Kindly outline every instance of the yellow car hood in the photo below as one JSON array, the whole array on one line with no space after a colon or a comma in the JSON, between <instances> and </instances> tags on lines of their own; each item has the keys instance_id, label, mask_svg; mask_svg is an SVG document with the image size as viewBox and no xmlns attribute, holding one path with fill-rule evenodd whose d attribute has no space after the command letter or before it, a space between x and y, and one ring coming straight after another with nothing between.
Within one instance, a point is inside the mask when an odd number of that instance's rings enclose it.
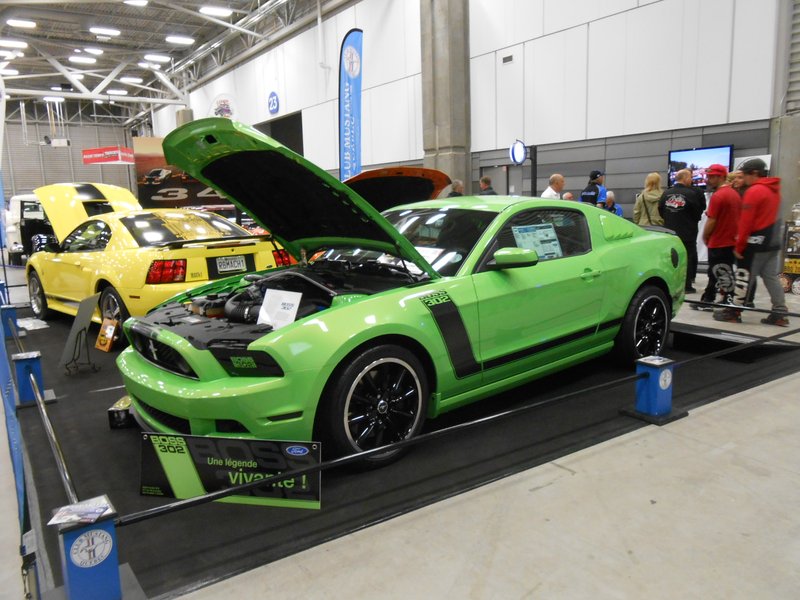
<instances>
[{"instance_id":1,"label":"yellow car hood","mask_svg":"<svg viewBox=\"0 0 800 600\"><path fill-rule=\"evenodd\" d=\"M128 189L112 185L96 183L60 183L39 187L34 191L57 238L60 242L79 225L90 217L104 213L143 209L135 197Z\"/></svg>"}]
</instances>

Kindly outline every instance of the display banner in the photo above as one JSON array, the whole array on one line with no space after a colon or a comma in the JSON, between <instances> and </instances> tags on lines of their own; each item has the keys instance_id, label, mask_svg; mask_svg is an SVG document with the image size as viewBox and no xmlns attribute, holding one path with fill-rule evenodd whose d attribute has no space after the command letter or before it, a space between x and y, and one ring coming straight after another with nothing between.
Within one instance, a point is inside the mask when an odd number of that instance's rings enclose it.
<instances>
[{"instance_id":1,"label":"display banner","mask_svg":"<svg viewBox=\"0 0 800 600\"><path fill-rule=\"evenodd\" d=\"M362 44L363 32L359 29L351 29L345 36L341 47L339 77L339 152L340 180L343 181L361 173L361 119L362 57Z\"/></svg>"},{"instance_id":2,"label":"display banner","mask_svg":"<svg viewBox=\"0 0 800 600\"><path fill-rule=\"evenodd\" d=\"M119 146L110 146L108 147L82 149L82 156L83 164L87 165L94 164L135 164L133 148Z\"/></svg>"},{"instance_id":3,"label":"display banner","mask_svg":"<svg viewBox=\"0 0 800 600\"><path fill-rule=\"evenodd\" d=\"M321 445L316 442L292 442L149 433L142 432L140 494L186 499L271 477L284 472L302 469L319 464L321 460ZM262 487L251 488L242 494L221 498L219 502L311 509L320 509L321 473L315 473L270 483Z\"/></svg>"}]
</instances>

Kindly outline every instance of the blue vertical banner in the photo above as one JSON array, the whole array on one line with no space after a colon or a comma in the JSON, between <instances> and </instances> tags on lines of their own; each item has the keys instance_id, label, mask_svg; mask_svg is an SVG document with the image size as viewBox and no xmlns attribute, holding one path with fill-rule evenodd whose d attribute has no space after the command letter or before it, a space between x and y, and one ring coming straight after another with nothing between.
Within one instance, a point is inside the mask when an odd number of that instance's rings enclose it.
<instances>
[{"instance_id":1,"label":"blue vertical banner","mask_svg":"<svg viewBox=\"0 0 800 600\"><path fill-rule=\"evenodd\" d=\"M340 59L339 94L339 154L340 180L343 181L361 173L361 128L362 48L363 31L359 29L351 29L345 36L341 46Z\"/></svg>"}]
</instances>

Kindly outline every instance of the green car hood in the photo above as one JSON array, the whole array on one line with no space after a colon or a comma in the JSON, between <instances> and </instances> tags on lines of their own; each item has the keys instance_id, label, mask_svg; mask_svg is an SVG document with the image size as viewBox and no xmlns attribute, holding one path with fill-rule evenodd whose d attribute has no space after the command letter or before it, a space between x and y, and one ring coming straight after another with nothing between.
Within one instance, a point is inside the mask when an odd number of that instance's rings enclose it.
<instances>
[{"instance_id":1,"label":"green car hood","mask_svg":"<svg viewBox=\"0 0 800 600\"><path fill-rule=\"evenodd\" d=\"M323 247L354 247L391 253L413 263L432 278L440 277L408 240L397 231L374 207L346 185L301 156L253 128L225 118L207 118L188 123L171 132L163 141L164 154L167 161L220 192L272 233L285 249L298 259Z\"/></svg>"}]
</instances>

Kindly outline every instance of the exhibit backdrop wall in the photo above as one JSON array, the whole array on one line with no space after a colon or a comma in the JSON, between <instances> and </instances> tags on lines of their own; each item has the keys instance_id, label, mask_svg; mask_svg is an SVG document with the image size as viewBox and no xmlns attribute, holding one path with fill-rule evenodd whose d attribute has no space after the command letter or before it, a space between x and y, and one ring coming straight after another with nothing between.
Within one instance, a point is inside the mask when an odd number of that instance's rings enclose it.
<instances>
[{"instance_id":1,"label":"exhibit backdrop wall","mask_svg":"<svg viewBox=\"0 0 800 600\"><path fill-rule=\"evenodd\" d=\"M43 139L51 133L50 124L41 122L28 122L24 127L18 122L6 122L3 142L2 168L5 200L16 194L29 192L36 188L47 184L78 181L99 182L116 185L135 190L135 177L131 165L83 165L82 149L110 146L131 146L125 128L109 126L68 123L64 125L64 138L70 141L70 146L49 146Z\"/></svg>"},{"instance_id":2,"label":"exhibit backdrop wall","mask_svg":"<svg viewBox=\"0 0 800 600\"><path fill-rule=\"evenodd\" d=\"M593 0L469 0L472 152L503 150L518 137L528 144L554 144L768 119L774 116L778 35L779 0L608 0L600 3ZM341 37L352 27L364 29L364 74L363 161L365 165L422 160L419 0L394 1L364 0L324 20L321 35L315 26L193 92L189 98L196 117L214 114L215 101L228 96L234 119L253 124L302 110L305 156L326 169L337 169L336 60ZM175 107L167 107L156 112L154 135L164 135L175 127ZM280 100L279 113L269 114L267 98L274 91Z\"/></svg>"}]
</instances>

